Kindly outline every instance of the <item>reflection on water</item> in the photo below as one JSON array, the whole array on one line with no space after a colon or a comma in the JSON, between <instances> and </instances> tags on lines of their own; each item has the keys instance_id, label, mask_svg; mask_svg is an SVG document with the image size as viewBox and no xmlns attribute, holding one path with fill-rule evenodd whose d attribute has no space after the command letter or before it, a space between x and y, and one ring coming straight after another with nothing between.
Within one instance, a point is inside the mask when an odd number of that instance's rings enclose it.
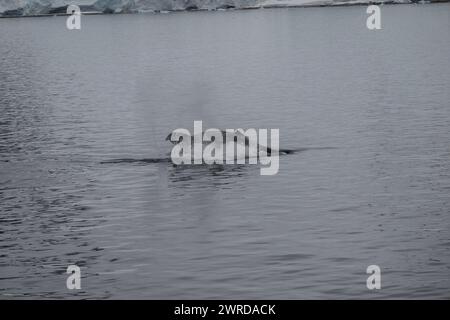
<instances>
[{"instance_id":1,"label":"reflection on water","mask_svg":"<svg viewBox=\"0 0 450 320\"><path fill-rule=\"evenodd\" d=\"M172 186L180 188L201 187L202 189L209 188L222 188L231 187L233 183L241 178L245 178L247 171L251 170L249 165L239 165L187 165L175 166L171 168L168 173L169 180Z\"/></svg>"},{"instance_id":2,"label":"reflection on water","mask_svg":"<svg viewBox=\"0 0 450 320\"><path fill-rule=\"evenodd\" d=\"M4 298L425 298L448 298L450 254L449 202L450 174L449 44L447 34L435 30L449 30L449 4L416 6L384 6L382 31L370 32L365 27L365 11L360 8L322 8L152 15L85 16L81 32L67 32L64 18L0 19L0 269L0 295ZM281 147L301 151L281 157L279 174L261 177L258 165L173 166L166 157L172 145L163 139L175 128L189 128L195 120L203 120L205 127L232 128L280 128ZM366 288L366 268L375 263L382 269L382 290L370 293ZM72 263L82 267L81 291L66 290L66 267Z\"/></svg>"}]
</instances>

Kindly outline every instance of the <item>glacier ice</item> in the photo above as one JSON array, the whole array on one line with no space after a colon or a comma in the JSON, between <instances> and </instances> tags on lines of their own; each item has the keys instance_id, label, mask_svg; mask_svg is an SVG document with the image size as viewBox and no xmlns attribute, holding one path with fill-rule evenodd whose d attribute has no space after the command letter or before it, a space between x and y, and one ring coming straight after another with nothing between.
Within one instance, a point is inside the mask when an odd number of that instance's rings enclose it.
<instances>
[{"instance_id":1,"label":"glacier ice","mask_svg":"<svg viewBox=\"0 0 450 320\"><path fill-rule=\"evenodd\" d=\"M35 15L46 14L54 12L56 8L60 8L72 4L83 6L89 5L89 11L112 13L142 12L155 11L190 10L200 9L241 8L246 8L264 6L296 6L310 4L334 5L356 3L367 3L375 1L383 2L394 2L399 3L410 2L410 0L0 0L0 13L12 15Z\"/></svg>"}]
</instances>

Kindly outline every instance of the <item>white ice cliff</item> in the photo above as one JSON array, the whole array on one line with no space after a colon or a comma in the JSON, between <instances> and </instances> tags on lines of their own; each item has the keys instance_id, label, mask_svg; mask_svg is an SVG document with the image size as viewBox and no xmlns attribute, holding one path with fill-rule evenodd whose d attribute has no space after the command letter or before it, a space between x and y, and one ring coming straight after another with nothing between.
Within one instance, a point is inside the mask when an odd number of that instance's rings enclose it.
<instances>
[{"instance_id":1,"label":"white ice cliff","mask_svg":"<svg viewBox=\"0 0 450 320\"><path fill-rule=\"evenodd\" d=\"M337 5L369 3L373 2L377 3L381 2L390 3L405 3L416 2L420 0L0 0L0 15L7 16L19 16L63 13L64 7L70 4L76 4L82 6L82 11L92 11L110 13L144 12L157 11L190 10L205 9L217 9L267 7L282 7L312 5ZM432 0L432 2L444 1L444 2L449 0Z\"/></svg>"}]
</instances>

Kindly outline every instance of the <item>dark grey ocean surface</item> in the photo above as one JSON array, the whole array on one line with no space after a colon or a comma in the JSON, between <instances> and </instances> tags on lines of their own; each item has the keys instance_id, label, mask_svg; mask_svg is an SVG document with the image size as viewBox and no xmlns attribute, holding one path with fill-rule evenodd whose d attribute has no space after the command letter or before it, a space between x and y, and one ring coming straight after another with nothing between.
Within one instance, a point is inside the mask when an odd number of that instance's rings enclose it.
<instances>
[{"instance_id":1,"label":"dark grey ocean surface","mask_svg":"<svg viewBox=\"0 0 450 320\"><path fill-rule=\"evenodd\" d=\"M81 31L67 31L64 17L0 19L0 298L199 298L450 298L450 4L382 6L382 30L372 32L366 28L366 7L286 9L146 15L82 16ZM329 149L313 149L281 157L279 174L261 177L258 165L176 167L168 163L123 162L113 163L107 161L120 158L149 159L165 157L172 147L164 138L175 128L193 129L193 120L202 120L205 128L280 128L281 148L334 147ZM66 288L66 267L72 263L81 266L81 291L71 291ZM382 290L369 291L366 287L367 265L380 265Z\"/></svg>"}]
</instances>

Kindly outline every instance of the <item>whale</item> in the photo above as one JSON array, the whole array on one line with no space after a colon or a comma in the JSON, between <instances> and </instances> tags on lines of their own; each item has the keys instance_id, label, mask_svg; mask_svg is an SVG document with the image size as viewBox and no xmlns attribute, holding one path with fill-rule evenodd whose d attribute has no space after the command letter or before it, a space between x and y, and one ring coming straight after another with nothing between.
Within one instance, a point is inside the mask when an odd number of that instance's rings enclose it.
<instances>
[{"instance_id":1,"label":"whale","mask_svg":"<svg viewBox=\"0 0 450 320\"><path fill-rule=\"evenodd\" d=\"M173 159L169 151L166 157L146 158L120 158L101 161L102 164L118 164L122 163L151 164L171 163L174 164ZM311 150L319 150L336 149L336 147L304 147L289 149L281 148L276 150L258 143L257 146L259 156L259 150L266 151L267 156L271 156L272 153L276 153L280 155L289 155ZM237 129L233 140L231 143L243 144L246 148L245 154L236 155L233 159L240 158L248 159L249 157L247 148L250 144L250 139L245 135L241 129ZM184 138L183 136L178 137L177 141L173 136L173 131L166 136L165 140L170 142L175 145L181 142ZM226 130L219 130L222 136L222 140L225 148L227 143L231 142L226 140ZM203 148L211 142L202 140L202 144ZM195 140L194 136L190 136L191 144L193 144ZM201 131L202 138L206 132ZM241 139L238 138L242 135Z\"/></svg>"},{"instance_id":2,"label":"whale","mask_svg":"<svg viewBox=\"0 0 450 320\"><path fill-rule=\"evenodd\" d=\"M249 138L242 129L235 129L232 135L233 140L229 141L227 134L228 132L224 130L219 130L222 136L222 143L225 150L227 144L240 144L246 147L246 153L244 157L247 158L249 157L247 148L250 146L250 140ZM259 156L260 151L263 151L269 156L276 153L279 154L291 154L299 150L289 149L274 149L270 147L262 145L263 144L256 143L257 149L257 153ZM175 145L183 141L184 137L182 136L175 138L173 136L173 132L167 135L165 140L170 142ZM193 145L195 141L195 136L194 135L190 136L190 144ZM212 142L206 141L202 139L203 148L204 147ZM204 137L206 131L202 131L201 137ZM236 155L238 157L240 156Z\"/></svg>"}]
</instances>

